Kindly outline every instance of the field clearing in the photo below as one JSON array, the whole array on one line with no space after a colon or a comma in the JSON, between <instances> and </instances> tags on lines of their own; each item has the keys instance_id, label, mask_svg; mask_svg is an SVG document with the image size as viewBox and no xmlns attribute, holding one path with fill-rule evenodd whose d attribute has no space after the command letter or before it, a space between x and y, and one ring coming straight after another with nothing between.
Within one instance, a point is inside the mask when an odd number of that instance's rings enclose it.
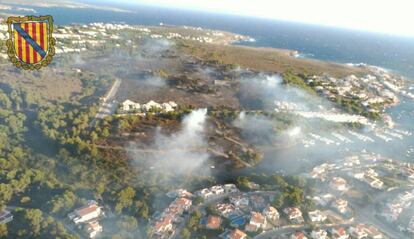
<instances>
[{"instance_id":1,"label":"field clearing","mask_svg":"<svg viewBox=\"0 0 414 239\"><path fill-rule=\"evenodd\" d=\"M81 93L82 89L82 83L75 71L70 69L57 69L51 66L42 69L38 71L26 71L18 69L13 66L6 66L2 65L0 73L0 88L8 93L12 89L20 89L31 93L36 98L43 101L55 101L57 100L68 101L74 96Z\"/></svg>"},{"instance_id":2,"label":"field clearing","mask_svg":"<svg viewBox=\"0 0 414 239\"><path fill-rule=\"evenodd\" d=\"M346 65L310 59L297 58L293 56L293 51L284 49L247 47L248 46L228 45L204 44L191 41L185 41L181 48L185 52L198 58L205 61L215 60L225 64L235 64L239 65L243 68L247 68L252 70L278 73L282 73L288 70L292 70L296 73L304 73L317 75L326 74L336 77L343 77L351 74L360 75L367 73L367 70L361 68L348 66Z\"/></svg>"}]
</instances>

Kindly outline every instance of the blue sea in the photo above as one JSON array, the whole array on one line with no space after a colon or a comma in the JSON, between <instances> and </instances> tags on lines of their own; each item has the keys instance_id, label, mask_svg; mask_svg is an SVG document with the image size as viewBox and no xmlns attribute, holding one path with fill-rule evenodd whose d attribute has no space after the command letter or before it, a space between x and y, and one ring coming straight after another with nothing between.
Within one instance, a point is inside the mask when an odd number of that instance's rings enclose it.
<instances>
[{"instance_id":1,"label":"blue sea","mask_svg":"<svg viewBox=\"0 0 414 239\"><path fill-rule=\"evenodd\" d=\"M395 71L410 78L414 78L414 38L392 36L383 34L378 34L327 27L264 19L182 10L138 5L112 4L113 7L131 10L128 13L94 9L45 8L34 7L38 15L52 14L56 24L88 23L95 22L122 22L130 24L157 25L161 23L172 25L190 25L198 27L217 29L248 35L256 39L256 41L242 44L254 46L282 48L298 50L303 56L317 59L334 61L342 63L364 63L378 66ZM93 4L97 2L90 0L84 2Z\"/></svg>"}]
</instances>

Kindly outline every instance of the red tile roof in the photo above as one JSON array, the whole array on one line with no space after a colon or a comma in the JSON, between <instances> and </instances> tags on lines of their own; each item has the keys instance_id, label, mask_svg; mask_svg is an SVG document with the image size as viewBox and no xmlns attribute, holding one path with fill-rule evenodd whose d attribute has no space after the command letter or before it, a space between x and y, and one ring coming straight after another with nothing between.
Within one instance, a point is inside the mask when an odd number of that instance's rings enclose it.
<instances>
[{"instance_id":1,"label":"red tile roof","mask_svg":"<svg viewBox=\"0 0 414 239\"><path fill-rule=\"evenodd\" d=\"M265 218L261 213L255 212L251 212L251 217L250 221L256 224L264 224L265 222Z\"/></svg>"},{"instance_id":2,"label":"red tile roof","mask_svg":"<svg viewBox=\"0 0 414 239\"><path fill-rule=\"evenodd\" d=\"M82 217L89 214L94 212L99 209L98 205L94 204L93 204L91 205L90 205L77 209L76 212L78 216Z\"/></svg>"},{"instance_id":3,"label":"red tile roof","mask_svg":"<svg viewBox=\"0 0 414 239\"><path fill-rule=\"evenodd\" d=\"M206 227L210 229L218 229L220 227L221 223L222 222L221 217L217 216L209 216L207 220L207 222Z\"/></svg>"},{"instance_id":4,"label":"red tile roof","mask_svg":"<svg viewBox=\"0 0 414 239\"><path fill-rule=\"evenodd\" d=\"M239 239L246 238L247 236L247 234L242 231L238 229L236 229L232 231L229 236L230 239Z\"/></svg>"}]
</instances>

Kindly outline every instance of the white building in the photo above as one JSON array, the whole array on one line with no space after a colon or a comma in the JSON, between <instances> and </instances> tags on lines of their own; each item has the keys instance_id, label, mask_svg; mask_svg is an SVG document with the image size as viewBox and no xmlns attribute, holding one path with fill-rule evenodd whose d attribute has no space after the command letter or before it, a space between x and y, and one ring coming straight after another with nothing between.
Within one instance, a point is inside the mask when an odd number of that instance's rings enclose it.
<instances>
[{"instance_id":1,"label":"white building","mask_svg":"<svg viewBox=\"0 0 414 239\"><path fill-rule=\"evenodd\" d=\"M127 100L122 103L122 109L125 113L126 112L137 110L141 110L141 105L138 103L136 103L130 100Z\"/></svg>"},{"instance_id":2,"label":"white building","mask_svg":"<svg viewBox=\"0 0 414 239\"><path fill-rule=\"evenodd\" d=\"M162 105L152 100L147 103L142 105L141 109L143 110L141 111L147 112L151 110L151 109L155 109L160 110L162 109Z\"/></svg>"},{"instance_id":3,"label":"white building","mask_svg":"<svg viewBox=\"0 0 414 239\"><path fill-rule=\"evenodd\" d=\"M284 212L288 217L288 219L296 223L302 223L304 222L303 218L302 213L299 208L295 207L284 208Z\"/></svg>"},{"instance_id":4,"label":"white building","mask_svg":"<svg viewBox=\"0 0 414 239\"><path fill-rule=\"evenodd\" d=\"M329 185L332 189L340 191L344 191L348 190L347 181L344 179L340 177L333 177Z\"/></svg>"},{"instance_id":5,"label":"white building","mask_svg":"<svg viewBox=\"0 0 414 239\"><path fill-rule=\"evenodd\" d=\"M162 108L164 112L170 112L174 111L174 109L170 104L166 103L162 103Z\"/></svg>"},{"instance_id":6,"label":"white building","mask_svg":"<svg viewBox=\"0 0 414 239\"><path fill-rule=\"evenodd\" d=\"M298 231L291 235L290 239L307 239L307 238L303 232Z\"/></svg>"},{"instance_id":7,"label":"white building","mask_svg":"<svg viewBox=\"0 0 414 239\"><path fill-rule=\"evenodd\" d=\"M215 195L207 188L203 189L201 191L197 192L197 195L203 198L203 199L207 199Z\"/></svg>"},{"instance_id":8,"label":"white building","mask_svg":"<svg viewBox=\"0 0 414 239\"><path fill-rule=\"evenodd\" d=\"M192 200L188 199L183 197L184 198L178 198L170 205L178 207L186 211L189 210L192 204Z\"/></svg>"},{"instance_id":9,"label":"white building","mask_svg":"<svg viewBox=\"0 0 414 239\"><path fill-rule=\"evenodd\" d=\"M409 191L405 191L405 192L398 195L399 200L400 200L404 202L410 201L414 200L414 195L413 193Z\"/></svg>"},{"instance_id":10,"label":"white building","mask_svg":"<svg viewBox=\"0 0 414 239\"><path fill-rule=\"evenodd\" d=\"M368 174L365 178L365 181L372 187L376 189L382 189L384 185L384 182L380 180L380 179L375 176L368 176Z\"/></svg>"},{"instance_id":11,"label":"white building","mask_svg":"<svg viewBox=\"0 0 414 239\"><path fill-rule=\"evenodd\" d=\"M332 207L335 208L338 212L342 213L346 213L348 210L348 202L346 200L342 199L338 199L332 202Z\"/></svg>"},{"instance_id":12,"label":"white building","mask_svg":"<svg viewBox=\"0 0 414 239\"><path fill-rule=\"evenodd\" d=\"M212 186L210 189L211 192L217 195L224 194L225 190L224 189L221 185L216 185L218 186Z\"/></svg>"},{"instance_id":13,"label":"white building","mask_svg":"<svg viewBox=\"0 0 414 239\"><path fill-rule=\"evenodd\" d=\"M329 194L325 194L320 196L316 196L312 197L312 199L317 205L326 206L332 202L335 198L333 195L328 193Z\"/></svg>"},{"instance_id":14,"label":"white building","mask_svg":"<svg viewBox=\"0 0 414 239\"><path fill-rule=\"evenodd\" d=\"M271 206L267 206L263 211L263 215L269 220L274 222L274 221L278 220L280 216L279 213L276 208L275 208Z\"/></svg>"},{"instance_id":15,"label":"white building","mask_svg":"<svg viewBox=\"0 0 414 239\"><path fill-rule=\"evenodd\" d=\"M313 222L322 222L326 220L327 218L327 216L319 210L316 210L308 212L309 219Z\"/></svg>"},{"instance_id":16,"label":"white building","mask_svg":"<svg viewBox=\"0 0 414 239\"><path fill-rule=\"evenodd\" d=\"M232 204L227 204L223 203L225 204L218 204L216 207L217 209L223 217L226 217L232 213L236 211L236 209L234 205Z\"/></svg>"},{"instance_id":17,"label":"white building","mask_svg":"<svg viewBox=\"0 0 414 239\"><path fill-rule=\"evenodd\" d=\"M236 197L231 197L230 200L231 203L238 207L247 207L249 204L249 199L247 197L243 196L234 196Z\"/></svg>"},{"instance_id":18,"label":"white building","mask_svg":"<svg viewBox=\"0 0 414 239\"><path fill-rule=\"evenodd\" d=\"M99 233L103 231L103 229L101 225L100 225L98 221L95 221L87 223L85 227L85 231L89 237L90 238L95 238Z\"/></svg>"},{"instance_id":19,"label":"white building","mask_svg":"<svg viewBox=\"0 0 414 239\"><path fill-rule=\"evenodd\" d=\"M248 225L246 225L246 230L249 231L256 231L261 228L265 228L267 224L267 222L266 217L261 214L262 213L256 212L251 212L251 214L250 221Z\"/></svg>"},{"instance_id":20,"label":"white building","mask_svg":"<svg viewBox=\"0 0 414 239\"><path fill-rule=\"evenodd\" d=\"M370 225L372 226L366 226L364 230L365 230L365 231L368 235L369 238L376 239L382 239L386 238L383 233L374 226Z\"/></svg>"},{"instance_id":21,"label":"white building","mask_svg":"<svg viewBox=\"0 0 414 239\"><path fill-rule=\"evenodd\" d=\"M333 239L348 239L349 237L349 235L345 229L346 228L340 227L335 227L331 230L332 238Z\"/></svg>"},{"instance_id":22,"label":"white building","mask_svg":"<svg viewBox=\"0 0 414 239\"><path fill-rule=\"evenodd\" d=\"M130 100L126 100L122 103L121 107L124 112L138 111L139 112L148 112L151 110L158 110L164 112L171 112L175 110L178 106L175 102L171 101L164 103L160 104L152 100L145 104L141 104L134 102Z\"/></svg>"},{"instance_id":23,"label":"white building","mask_svg":"<svg viewBox=\"0 0 414 239\"><path fill-rule=\"evenodd\" d=\"M77 209L73 212L68 215L69 219L73 221L75 224L84 223L98 218L102 213L101 209L96 202L92 200L88 202L88 205Z\"/></svg>"},{"instance_id":24,"label":"white building","mask_svg":"<svg viewBox=\"0 0 414 239\"><path fill-rule=\"evenodd\" d=\"M247 238L247 234L242 231L238 229L234 229L236 230L232 230L225 238L226 239L245 239Z\"/></svg>"},{"instance_id":25,"label":"white building","mask_svg":"<svg viewBox=\"0 0 414 239\"><path fill-rule=\"evenodd\" d=\"M160 220L156 222L153 228L154 229L154 233L158 235L163 235L173 230L173 218L169 216L165 216L167 217L164 217Z\"/></svg>"},{"instance_id":26,"label":"white building","mask_svg":"<svg viewBox=\"0 0 414 239\"><path fill-rule=\"evenodd\" d=\"M226 184L225 183L224 188L227 194L228 193L234 193L239 192L238 187L237 189L236 185L232 184Z\"/></svg>"},{"instance_id":27,"label":"white building","mask_svg":"<svg viewBox=\"0 0 414 239\"><path fill-rule=\"evenodd\" d=\"M317 230L313 230L311 233L311 238L316 239L326 239L327 237L327 232L325 230L319 229L315 229Z\"/></svg>"},{"instance_id":28,"label":"white building","mask_svg":"<svg viewBox=\"0 0 414 239\"><path fill-rule=\"evenodd\" d=\"M359 239L367 238L368 236L369 235L365 232L364 227L363 225L355 225L357 226L352 226L349 228L349 232L352 238Z\"/></svg>"},{"instance_id":29,"label":"white building","mask_svg":"<svg viewBox=\"0 0 414 239\"><path fill-rule=\"evenodd\" d=\"M414 216L412 217L411 218L408 225L407 230L408 232L409 230L409 232L414 234Z\"/></svg>"}]
</instances>

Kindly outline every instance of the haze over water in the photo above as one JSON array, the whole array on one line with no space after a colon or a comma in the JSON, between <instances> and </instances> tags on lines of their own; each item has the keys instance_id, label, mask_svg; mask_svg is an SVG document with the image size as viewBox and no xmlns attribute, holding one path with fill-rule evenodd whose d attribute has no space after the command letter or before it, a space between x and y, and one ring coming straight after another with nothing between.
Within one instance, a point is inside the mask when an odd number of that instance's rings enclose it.
<instances>
[{"instance_id":1,"label":"haze over water","mask_svg":"<svg viewBox=\"0 0 414 239\"><path fill-rule=\"evenodd\" d=\"M46 8L34 7L38 15L49 14L53 15L56 24L86 23L97 22L124 22L130 24L157 25L161 23L173 25L186 25L223 30L248 35L256 39L256 42L243 43L247 45L292 49L300 51L304 56L318 59L335 61L343 63L365 63L391 69L411 78L414 78L414 38L396 37L385 35L310 25L263 19L197 12L173 9L126 5L112 5L116 7L131 10L129 13L92 9Z\"/></svg>"}]
</instances>

